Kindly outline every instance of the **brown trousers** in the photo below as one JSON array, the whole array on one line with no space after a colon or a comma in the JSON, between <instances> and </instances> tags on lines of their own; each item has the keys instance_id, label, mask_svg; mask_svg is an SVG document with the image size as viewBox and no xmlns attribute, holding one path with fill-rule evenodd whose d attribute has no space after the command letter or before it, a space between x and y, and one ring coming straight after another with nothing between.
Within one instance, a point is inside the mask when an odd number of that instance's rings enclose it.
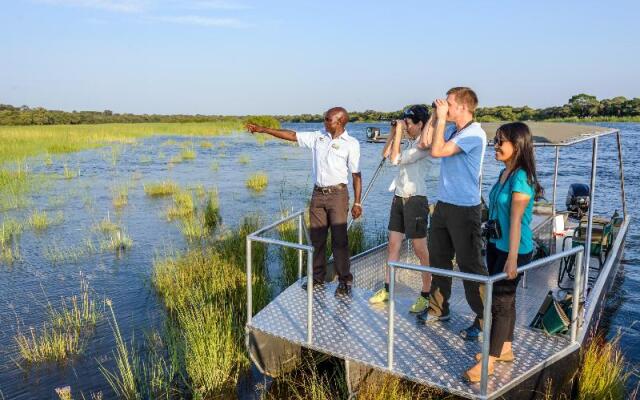
<instances>
[{"instance_id":1,"label":"brown trousers","mask_svg":"<svg viewBox=\"0 0 640 400\"><path fill-rule=\"evenodd\" d=\"M347 227L348 209L348 187L341 189L335 190L325 194L314 189L309 209L311 230L310 237L314 249L313 262L313 280L318 281L325 281L327 268L326 251L326 245L329 227L331 231L331 238L335 269L341 282L351 283L353 279L350 269L350 257L348 243Z\"/></svg>"}]
</instances>

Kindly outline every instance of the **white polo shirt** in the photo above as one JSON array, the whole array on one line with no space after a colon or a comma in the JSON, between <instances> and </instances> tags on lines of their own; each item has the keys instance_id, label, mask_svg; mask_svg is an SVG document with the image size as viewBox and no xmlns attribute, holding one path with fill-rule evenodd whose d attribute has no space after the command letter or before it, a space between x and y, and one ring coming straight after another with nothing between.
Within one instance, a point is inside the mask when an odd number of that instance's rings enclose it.
<instances>
[{"instance_id":1,"label":"white polo shirt","mask_svg":"<svg viewBox=\"0 0 640 400\"><path fill-rule=\"evenodd\" d=\"M324 187L331 186L343 183L348 184L348 178L349 170L353 173L359 173L360 147L358 140L350 136L346 130L341 135L333 139L330 133L323 131L301 132L296 132L297 141L300 147L308 148L312 149L313 159L313 178L316 186Z\"/></svg>"}]
</instances>

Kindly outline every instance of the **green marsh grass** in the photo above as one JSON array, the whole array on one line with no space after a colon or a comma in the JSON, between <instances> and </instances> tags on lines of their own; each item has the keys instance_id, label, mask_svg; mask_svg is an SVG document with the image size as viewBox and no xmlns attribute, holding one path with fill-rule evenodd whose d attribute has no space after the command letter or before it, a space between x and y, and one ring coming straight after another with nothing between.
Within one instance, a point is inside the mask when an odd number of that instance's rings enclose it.
<instances>
[{"instance_id":1,"label":"green marsh grass","mask_svg":"<svg viewBox=\"0 0 640 400\"><path fill-rule=\"evenodd\" d=\"M252 174L246 181L246 187L253 191L255 193L260 193L264 191L268 185L268 175L263 171Z\"/></svg>"},{"instance_id":2,"label":"green marsh grass","mask_svg":"<svg viewBox=\"0 0 640 400\"><path fill-rule=\"evenodd\" d=\"M180 220L180 229L183 235L190 241L194 241L202 239L208 236L210 232L208 227L200 216L196 215L191 216Z\"/></svg>"},{"instance_id":3,"label":"green marsh grass","mask_svg":"<svg viewBox=\"0 0 640 400\"><path fill-rule=\"evenodd\" d=\"M73 170L70 168L65 164L63 168L63 177L68 180L70 180L78 176L79 174L77 171Z\"/></svg>"},{"instance_id":4,"label":"green marsh grass","mask_svg":"<svg viewBox=\"0 0 640 400\"><path fill-rule=\"evenodd\" d=\"M168 400L173 398L174 391L172 383L176 375L170 363L166 362L162 356L156 352L151 351L143 358L136 347L133 338L128 345L121 334L113 308L111 299L107 299L106 304L110 311L111 317L109 321L117 345L113 353L115 361L115 370L109 370L100 362L99 369L118 398L129 400L152 399L164 399Z\"/></svg>"},{"instance_id":5,"label":"green marsh grass","mask_svg":"<svg viewBox=\"0 0 640 400\"><path fill-rule=\"evenodd\" d=\"M70 386L65 386L63 387L55 388L55 391L57 395L60 400L73 400L73 398Z\"/></svg>"},{"instance_id":6,"label":"green marsh grass","mask_svg":"<svg viewBox=\"0 0 640 400\"><path fill-rule=\"evenodd\" d=\"M19 242L19 238L24 229L23 224L17 220L12 218L6 218L0 225L0 263L11 264L15 261L20 258Z\"/></svg>"},{"instance_id":7,"label":"green marsh grass","mask_svg":"<svg viewBox=\"0 0 640 400\"><path fill-rule=\"evenodd\" d=\"M249 156L247 154L243 154L239 156L238 161L240 164L245 165L249 164L251 160Z\"/></svg>"},{"instance_id":8,"label":"green marsh grass","mask_svg":"<svg viewBox=\"0 0 640 400\"><path fill-rule=\"evenodd\" d=\"M204 210L205 226L212 231L217 227L221 219L219 205L219 199L217 190L212 190L214 191L209 192L205 205Z\"/></svg>"},{"instance_id":9,"label":"green marsh grass","mask_svg":"<svg viewBox=\"0 0 640 400\"><path fill-rule=\"evenodd\" d=\"M211 142L207 141L201 141L200 143L200 147L203 148L208 149L213 147L213 144Z\"/></svg>"},{"instance_id":10,"label":"green marsh grass","mask_svg":"<svg viewBox=\"0 0 640 400\"><path fill-rule=\"evenodd\" d=\"M183 160L182 155L178 154L173 156L168 160L169 164L177 164L182 162Z\"/></svg>"},{"instance_id":11,"label":"green marsh grass","mask_svg":"<svg viewBox=\"0 0 640 400\"><path fill-rule=\"evenodd\" d=\"M219 162L217 161L213 161L210 166L210 169L215 172L217 172L219 169Z\"/></svg>"},{"instance_id":12,"label":"green marsh grass","mask_svg":"<svg viewBox=\"0 0 640 400\"><path fill-rule=\"evenodd\" d=\"M281 246L279 246L279 251L282 264L282 284L284 287L288 287L297 280L298 274L298 250ZM298 220L296 218L278 226L277 230L280 240L292 243L298 243ZM285 218L289 215L288 212L281 212L281 218ZM303 265L303 275L306 270Z\"/></svg>"},{"instance_id":13,"label":"green marsh grass","mask_svg":"<svg viewBox=\"0 0 640 400\"><path fill-rule=\"evenodd\" d=\"M40 363L50 361L60 362L83 352L87 336L92 333L96 323L101 316L93 299L89 298L90 289L87 281L81 278L81 292L80 297L73 296L69 303L62 298L60 309L54 309L52 305L48 302L49 320L43 323L41 332L37 333L33 326L29 330L29 334L18 332L14 339L16 341L21 359L29 363Z\"/></svg>"},{"instance_id":14,"label":"green marsh grass","mask_svg":"<svg viewBox=\"0 0 640 400\"><path fill-rule=\"evenodd\" d=\"M48 213L45 211L34 210L30 215L28 221L31 228L38 232L44 231L50 227L50 226L59 224L63 222L64 217L62 211L58 211L54 217L50 217Z\"/></svg>"},{"instance_id":15,"label":"green marsh grass","mask_svg":"<svg viewBox=\"0 0 640 400\"><path fill-rule=\"evenodd\" d=\"M0 211L12 210L26 207L29 203L28 194L36 188L41 180L31 172L30 168L26 162L17 162L10 165L7 162L4 166L0 164Z\"/></svg>"},{"instance_id":16,"label":"green marsh grass","mask_svg":"<svg viewBox=\"0 0 640 400\"><path fill-rule=\"evenodd\" d=\"M189 217L193 215L195 211L195 207L192 195L190 191L186 190L177 190L173 195L173 204L167 211L167 218L171 220Z\"/></svg>"},{"instance_id":17,"label":"green marsh grass","mask_svg":"<svg viewBox=\"0 0 640 400\"><path fill-rule=\"evenodd\" d=\"M175 333L172 353L176 355L177 370L183 372L187 381L188 397L201 398L216 398L234 388L240 373L248 367L249 361L244 349L244 325L246 321L245 236L259 227L258 218L245 218L239 229L223 233L217 241L202 249L191 249L182 255L155 261L152 282L169 314L170 325ZM253 278L254 312L262 308L269 301L270 293L264 263L266 252L263 246L255 243L252 250L254 255Z\"/></svg>"},{"instance_id":18,"label":"green marsh grass","mask_svg":"<svg viewBox=\"0 0 640 400\"><path fill-rule=\"evenodd\" d=\"M169 180L165 181L145 184L143 187L146 195L152 197L160 197L174 195L179 189L178 185L174 182Z\"/></svg>"},{"instance_id":19,"label":"green marsh grass","mask_svg":"<svg viewBox=\"0 0 640 400\"><path fill-rule=\"evenodd\" d=\"M196 158L197 156L197 152L196 154L195 148L191 147L187 148L185 148L181 151L180 155L183 160L192 160Z\"/></svg>"},{"instance_id":20,"label":"green marsh grass","mask_svg":"<svg viewBox=\"0 0 640 400\"><path fill-rule=\"evenodd\" d=\"M227 118L219 121L196 123L145 123L123 124L68 125L24 126L0 126L0 164L6 161L13 161L40 154L55 154L76 152L81 150L95 148L115 143L131 143L133 139L163 134L184 135L216 136L226 134L243 129L244 120L237 118Z\"/></svg>"},{"instance_id":21,"label":"green marsh grass","mask_svg":"<svg viewBox=\"0 0 640 400\"><path fill-rule=\"evenodd\" d=\"M128 186L122 185L112 189L112 203L115 209L121 209L125 207L128 203Z\"/></svg>"},{"instance_id":22,"label":"green marsh grass","mask_svg":"<svg viewBox=\"0 0 640 400\"><path fill-rule=\"evenodd\" d=\"M152 162L152 160L151 156L145 154L140 156L139 161L140 164L148 164Z\"/></svg>"},{"instance_id":23,"label":"green marsh grass","mask_svg":"<svg viewBox=\"0 0 640 400\"><path fill-rule=\"evenodd\" d=\"M126 231L121 229L117 229L111 233L107 239L101 242L100 247L101 250L109 250L117 252L127 250L133 246L133 240L127 235Z\"/></svg>"},{"instance_id":24,"label":"green marsh grass","mask_svg":"<svg viewBox=\"0 0 640 400\"><path fill-rule=\"evenodd\" d=\"M582 357L582 365L579 371L578 380L578 399L584 400L599 399L621 399L625 398L625 384L631 375L631 372L627 371L624 358L619 345L619 334L612 340L606 343L602 337L594 337L589 346L583 350Z\"/></svg>"}]
</instances>

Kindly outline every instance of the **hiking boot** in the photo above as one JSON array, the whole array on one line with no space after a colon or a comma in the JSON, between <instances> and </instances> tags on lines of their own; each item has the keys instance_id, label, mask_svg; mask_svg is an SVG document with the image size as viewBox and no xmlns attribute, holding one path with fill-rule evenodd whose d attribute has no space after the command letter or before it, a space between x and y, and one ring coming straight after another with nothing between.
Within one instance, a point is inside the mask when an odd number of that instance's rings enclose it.
<instances>
[{"instance_id":1,"label":"hiking boot","mask_svg":"<svg viewBox=\"0 0 640 400\"><path fill-rule=\"evenodd\" d=\"M313 283L313 287L314 289L317 287L323 288L325 283L324 281L316 280L314 278ZM306 280L303 284L302 282L301 288L306 291L308 287L307 282Z\"/></svg>"},{"instance_id":2,"label":"hiking boot","mask_svg":"<svg viewBox=\"0 0 640 400\"><path fill-rule=\"evenodd\" d=\"M428 323L432 323L440 321L446 321L450 319L450 314L438 316L430 313L428 308L423 311L424 312L419 313L416 317L418 321L426 324Z\"/></svg>"},{"instance_id":3,"label":"hiking boot","mask_svg":"<svg viewBox=\"0 0 640 400\"><path fill-rule=\"evenodd\" d=\"M466 340L473 341L482 341L482 330L474 325L472 325L467 328L462 330L459 335L464 339Z\"/></svg>"},{"instance_id":4,"label":"hiking boot","mask_svg":"<svg viewBox=\"0 0 640 400\"><path fill-rule=\"evenodd\" d=\"M382 288L379 290L373 295L368 300L370 304L376 304L388 301L389 297L389 292L384 288Z\"/></svg>"},{"instance_id":5,"label":"hiking boot","mask_svg":"<svg viewBox=\"0 0 640 400\"><path fill-rule=\"evenodd\" d=\"M345 282L340 282L337 288L336 287L335 296L343 295L350 296L351 296L352 290L352 285Z\"/></svg>"},{"instance_id":6,"label":"hiking boot","mask_svg":"<svg viewBox=\"0 0 640 400\"><path fill-rule=\"evenodd\" d=\"M421 295L420 294L414 303L410 308L409 311L411 313L421 313L427 309L428 309L429 304L429 300Z\"/></svg>"}]
</instances>

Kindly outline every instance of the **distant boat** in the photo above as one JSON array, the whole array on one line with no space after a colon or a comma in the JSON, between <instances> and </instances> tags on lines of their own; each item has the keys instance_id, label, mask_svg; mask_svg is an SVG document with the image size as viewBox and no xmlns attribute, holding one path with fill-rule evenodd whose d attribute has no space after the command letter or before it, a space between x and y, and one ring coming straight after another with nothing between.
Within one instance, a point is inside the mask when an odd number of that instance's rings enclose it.
<instances>
[{"instance_id":1,"label":"distant boat","mask_svg":"<svg viewBox=\"0 0 640 400\"><path fill-rule=\"evenodd\" d=\"M535 398L545 393L559 393L579 368L579 349L588 343L599 322L599 315L618 269L630 220L626 206L620 130L601 127L551 123L529 123L536 145L555 147L555 155L552 203L535 207L533 225L536 241L546 254L518 270L526 274L517 295L517 317L514 344L515 361L508 363L496 363L494 375L488 377L485 363L481 383L469 383L462 378L463 372L473 364L475 354L481 351L488 360L491 290L495 281L506 278L505 274L489 277L420 266L407 245L403 247L402 262L391 263L391 296L388 304L373 306L368 304L368 297L383 285L387 251L387 243L351 257L354 284L352 298L334 297L335 280L316 288L301 289L305 252L307 275L312 271L312 248L309 241L303 210L263 228L247 236L248 313L246 343L252 361L265 375L277 377L298 367L304 354L303 348L344 360L349 391L353 395L364 385L391 375L470 399L512 398L516 399ZM251 243L255 241L293 248L299 251L298 280L252 317ZM431 325L416 324L415 318L406 311L419 291L421 270L454 278L451 300L452 320ZM596 214L592 206L595 202L598 138L613 134L617 137L618 175L620 182L620 212L613 215ZM592 142L592 157L590 183L587 187L573 186L568 191L567 210L556 210L557 177L560 167L560 148L586 141ZM466 342L457 335L459 331L470 324L473 318L465 300L461 279L477 281L485 284L485 306L483 342ZM271 239L262 235L293 218L298 220L299 240L295 243ZM494 132L499 124L482 124L486 132Z\"/></svg>"}]
</instances>

